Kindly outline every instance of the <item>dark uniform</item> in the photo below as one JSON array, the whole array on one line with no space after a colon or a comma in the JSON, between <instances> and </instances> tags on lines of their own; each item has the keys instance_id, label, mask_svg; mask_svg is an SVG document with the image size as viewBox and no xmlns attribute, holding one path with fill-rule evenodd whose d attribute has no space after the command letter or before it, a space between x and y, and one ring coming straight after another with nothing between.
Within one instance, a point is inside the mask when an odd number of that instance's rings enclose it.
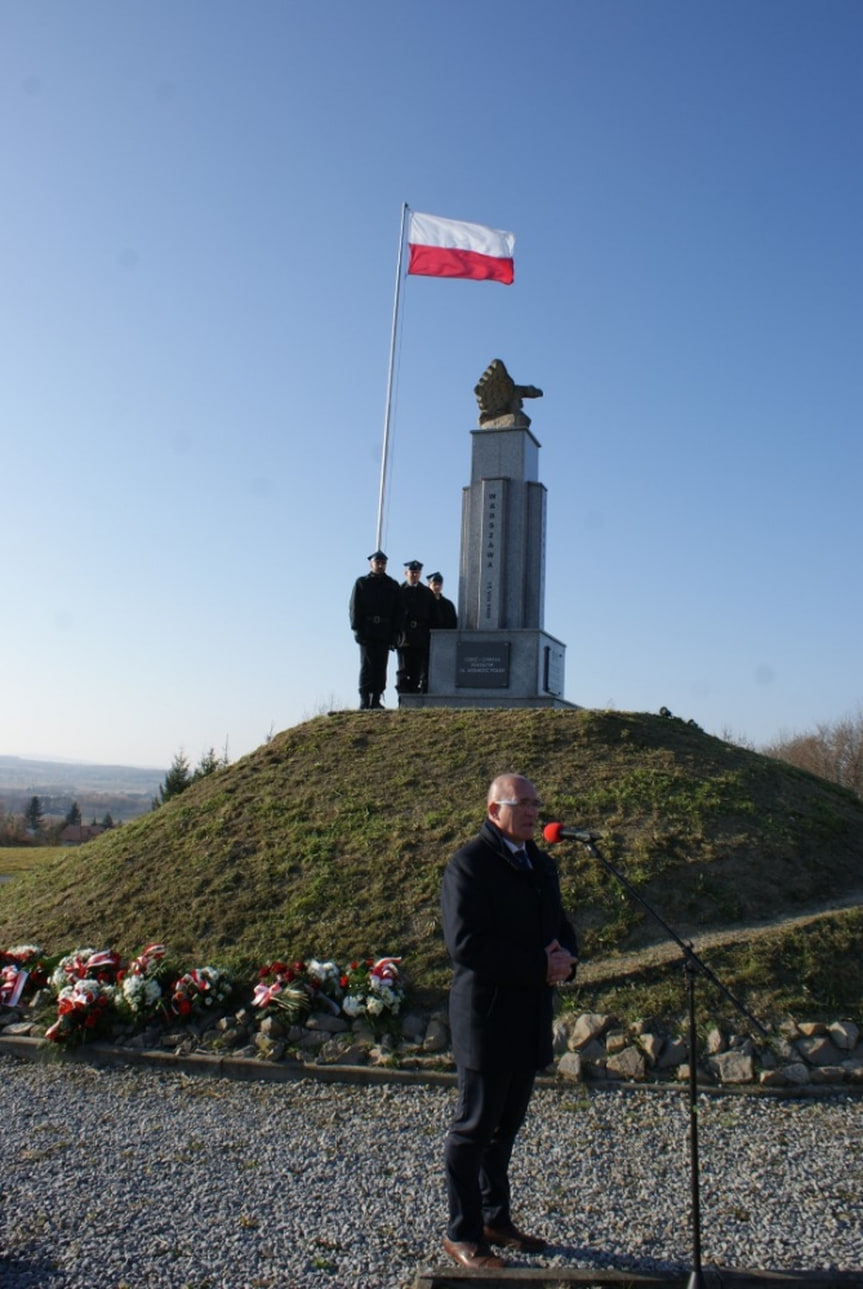
<instances>
[{"instance_id":1,"label":"dark uniform","mask_svg":"<svg viewBox=\"0 0 863 1289\"><path fill-rule=\"evenodd\" d=\"M418 582L412 585L406 580L399 588L401 611L401 628L398 647L397 689L399 693L427 693L430 638L431 629L436 623L436 600L430 589ZM415 572L423 570L420 561L411 561L405 564L405 568Z\"/></svg>"},{"instance_id":2,"label":"dark uniform","mask_svg":"<svg viewBox=\"0 0 863 1289\"><path fill-rule=\"evenodd\" d=\"M452 601L444 596L435 587L442 588L443 578L441 572L435 572L427 578L429 586L435 596L436 604L436 616L433 625L433 629L457 629L458 625L456 608Z\"/></svg>"},{"instance_id":3,"label":"dark uniform","mask_svg":"<svg viewBox=\"0 0 863 1289\"><path fill-rule=\"evenodd\" d=\"M470 1261L448 1249L463 1265L495 1265L481 1245L490 1227L512 1232L497 1243L512 1243L528 1251L543 1248L543 1241L517 1231L512 1225L508 1168L514 1140L525 1116L536 1073L552 1062L553 991L546 982L546 946L554 940L577 957L577 936L562 907L557 871L553 861L530 840L523 845L528 867L518 864L497 827L486 819L478 836L458 850L445 871L442 889L442 921L444 936L454 969L449 1008L453 1052L459 1079L459 1105L445 1145L446 1181L450 1207L449 1240L469 1242Z\"/></svg>"},{"instance_id":4,"label":"dark uniform","mask_svg":"<svg viewBox=\"0 0 863 1289\"><path fill-rule=\"evenodd\" d=\"M360 709L382 708L381 697L386 688L387 667L389 651L395 647L398 641L401 612L399 584L385 572L387 558L381 550L369 556L370 564L378 566L356 580L350 599L349 611L351 628L360 647L361 662L359 679Z\"/></svg>"}]
</instances>

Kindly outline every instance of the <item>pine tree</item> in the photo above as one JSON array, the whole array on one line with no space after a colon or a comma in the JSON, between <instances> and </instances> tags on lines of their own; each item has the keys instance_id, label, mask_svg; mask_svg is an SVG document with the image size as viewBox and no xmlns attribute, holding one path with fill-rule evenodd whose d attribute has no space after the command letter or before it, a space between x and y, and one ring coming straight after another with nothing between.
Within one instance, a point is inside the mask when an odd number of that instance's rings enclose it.
<instances>
[{"instance_id":1,"label":"pine tree","mask_svg":"<svg viewBox=\"0 0 863 1289\"><path fill-rule=\"evenodd\" d=\"M44 818L44 814L41 801L38 796L33 796L31 799L25 812L25 818L27 825L34 833L38 833L41 829Z\"/></svg>"},{"instance_id":2,"label":"pine tree","mask_svg":"<svg viewBox=\"0 0 863 1289\"><path fill-rule=\"evenodd\" d=\"M172 798L181 794L189 787L193 780L190 770L188 759L181 750L175 756L163 784L159 788L159 798L153 800L153 809L157 808Z\"/></svg>"}]
</instances>

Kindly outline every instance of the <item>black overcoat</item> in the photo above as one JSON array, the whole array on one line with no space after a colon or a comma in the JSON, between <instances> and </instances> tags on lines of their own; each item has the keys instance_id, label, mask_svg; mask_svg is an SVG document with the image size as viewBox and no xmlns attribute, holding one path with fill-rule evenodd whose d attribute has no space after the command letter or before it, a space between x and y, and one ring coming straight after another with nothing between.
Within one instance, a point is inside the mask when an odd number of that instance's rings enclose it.
<instances>
[{"instance_id":1,"label":"black overcoat","mask_svg":"<svg viewBox=\"0 0 863 1289\"><path fill-rule=\"evenodd\" d=\"M547 961L545 946L555 939L577 957L577 936L562 907L557 869L552 859L532 842L525 843L533 871L517 869L500 831L487 819L478 836L457 851L444 872L441 897L444 937L454 968L450 997L450 1024L455 1064L483 1072L541 1070L552 1062L553 989L546 983Z\"/></svg>"},{"instance_id":2,"label":"black overcoat","mask_svg":"<svg viewBox=\"0 0 863 1289\"><path fill-rule=\"evenodd\" d=\"M386 574L370 573L357 578L352 591L349 604L350 627L361 645L376 642L385 642L388 647L395 647L401 622L400 586L398 582Z\"/></svg>"}]
</instances>

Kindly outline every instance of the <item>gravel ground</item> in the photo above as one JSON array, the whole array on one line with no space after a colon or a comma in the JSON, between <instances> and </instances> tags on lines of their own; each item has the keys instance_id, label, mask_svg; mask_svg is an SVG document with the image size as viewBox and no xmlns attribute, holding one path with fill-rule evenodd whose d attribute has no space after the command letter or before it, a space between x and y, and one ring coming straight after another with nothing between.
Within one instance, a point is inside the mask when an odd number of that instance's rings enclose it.
<instances>
[{"instance_id":1,"label":"gravel ground","mask_svg":"<svg viewBox=\"0 0 863 1289\"><path fill-rule=\"evenodd\" d=\"M0 1287L27 1289L407 1289L421 1271L448 1265L441 1248L445 1211L441 1163L443 1138L455 1102L453 1089L404 1084L348 1085L307 1081L251 1084L134 1069L99 1070L83 1065L39 1064L0 1055L2 1086L3 1223L0 1238ZM536 1090L511 1170L517 1221L553 1241L541 1258L514 1257L525 1265L683 1273L692 1267L686 1093L563 1086ZM863 1099L839 1095L815 1100L705 1096L698 1099L703 1265L780 1270L863 1269Z\"/></svg>"}]
</instances>

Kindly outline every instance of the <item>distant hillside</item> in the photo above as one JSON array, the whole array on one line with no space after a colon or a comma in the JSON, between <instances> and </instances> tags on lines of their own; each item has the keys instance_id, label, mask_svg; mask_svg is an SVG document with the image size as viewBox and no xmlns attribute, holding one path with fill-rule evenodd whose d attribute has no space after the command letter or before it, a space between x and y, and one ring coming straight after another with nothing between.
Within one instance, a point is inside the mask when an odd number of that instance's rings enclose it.
<instances>
[{"instance_id":1,"label":"distant hillside","mask_svg":"<svg viewBox=\"0 0 863 1289\"><path fill-rule=\"evenodd\" d=\"M12 814L22 814L33 795L39 795L46 815L63 817L74 800L78 802L85 820L94 816L100 819L109 811L116 822L126 821L150 810L153 798L158 795L158 786L164 779L166 771L150 768L41 760L0 755L0 807Z\"/></svg>"},{"instance_id":2,"label":"distant hillside","mask_svg":"<svg viewBox=\"0 0 863 1289\"><path fill-rule=\"evenodd\" d=\"M682 935L734 925L753 924L848 900L863 886L863 803L844 789L717 738L674 718L620 712L428 710L325 715L284 732L246 758L205 778L165 806L0 888L0 942L34 938L53 951L78 943L111 944L128 953L157 937L180 957L247 968L271 958L399 953L413 982L425 991L438 992L450 977L437 916L440 873L455 847L476 831L483 817L486 786L497 773L514 768L534 779L545 801L544 818L598 829L604 853ZM579 845L565 843L556 849L565 899L579 929L586 960L652 944L662 933Z\"/></svg>"}]
</instances>

